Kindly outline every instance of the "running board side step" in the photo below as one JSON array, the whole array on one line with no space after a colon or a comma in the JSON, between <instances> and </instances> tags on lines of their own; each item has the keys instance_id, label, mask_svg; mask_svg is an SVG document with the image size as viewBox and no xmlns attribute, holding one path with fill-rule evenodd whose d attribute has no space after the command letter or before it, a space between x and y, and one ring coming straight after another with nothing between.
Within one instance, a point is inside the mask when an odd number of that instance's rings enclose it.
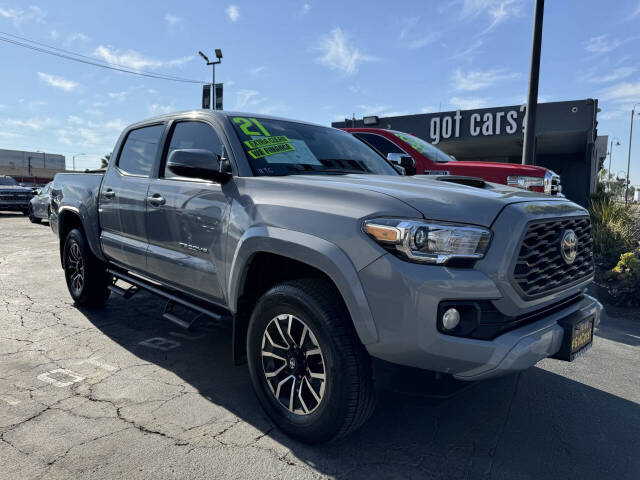
<instances>
[{"instance_id":1,"label":"running board side step","mask_svg":"<svg viewBox=\"0 0 640 480\"><path fill-rule=\"evenodd\" d=\"M127 299L131 298L134 295L140 290L137 286L133 285L127 289L122 288L112 283L112 284L108 285L108 289L112 292L121 296Z\"/></svg>"},{"instance_id":2,"label":"running board side step","mask_svg":"<svg viewBox=\"0 0 640 480\"><path fill-rule=\"evenodd\" d=\"M145 290L167 300L163 313L164 318L186 329L190 328L201 315L197 316L192 320L185 320L173 313L173 307L177 304L196 312L210 317L216 320L221 320L228 315L214 311L205 305L184 298L164 289L160 286L151 283L139 277L110 268L107 270L109 274L131 285L130 289L124 289L114 284L109 285L109 289L115 293L121 295L125 298L129 298L141 289Z\"/></svg>"}]
</instances>

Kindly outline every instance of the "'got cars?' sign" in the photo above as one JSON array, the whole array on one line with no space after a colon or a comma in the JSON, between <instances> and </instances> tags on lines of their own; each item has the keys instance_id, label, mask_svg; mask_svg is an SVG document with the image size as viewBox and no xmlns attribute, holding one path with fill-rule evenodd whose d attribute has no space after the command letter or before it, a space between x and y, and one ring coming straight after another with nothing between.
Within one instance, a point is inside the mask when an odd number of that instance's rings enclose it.
<instances>
[{"instance_id":1,"label":"'got cars?' sign","mask_svg":"<svg viewBox=\"0 0 640 480\"><path fill-rule=\"evenodd\" d=\"M519 125L523 133L526 122L525 110L527 106L523 105L518 110L514 109L479 112L468 111L463 114L459 110L452 114L445 114L434 116L429 119L429 136L432 144L438 144L442 140L471 136L488 136L517 133Z\"/></svg>"}]
</instances>

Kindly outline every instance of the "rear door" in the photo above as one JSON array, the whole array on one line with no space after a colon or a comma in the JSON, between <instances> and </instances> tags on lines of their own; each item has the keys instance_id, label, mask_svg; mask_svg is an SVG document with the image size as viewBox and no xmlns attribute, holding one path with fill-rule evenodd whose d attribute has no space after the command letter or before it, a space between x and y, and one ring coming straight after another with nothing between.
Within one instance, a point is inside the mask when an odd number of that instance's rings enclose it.
<instances>
[{"instance_id":1,"label":"rear door","mask_svg":"<svg viewBox=\"0 0 640 480\"><path fill-rule=\"evenodd\" d=\"M99 207L99 215L101 227L101 243L104 254L110 259L132 269L145 272L146 266L147 235L146 222L146 212L147 194L151 174L159 156L159 148L166 124L157 124L130 130L121 145L118 155L113 159L116 163L107 170L100 190Z\"/></svg>"},{"instance_id":2,"label":"rear door","mask_svg":"<svg viewBox=\"0 0 640 480\"><path fill-rule=\"evenodd\" d=\"M223 155L222 131L214 129L212 124L202 121L178 120L171 125L168 137L168 145L162 159L157 178L153 179L148 192L147 223L149 246L147 257L147 266L149 274L165 283L172 284L215 302L224 304L221 283L223 275L221 263L224 234L223 229L230 202L224 190L234 183L223 186L213 182L179 177L166 168L166 159L174 149L202 149L210 151L219 158Z\"/></svg>"}]
</instances>

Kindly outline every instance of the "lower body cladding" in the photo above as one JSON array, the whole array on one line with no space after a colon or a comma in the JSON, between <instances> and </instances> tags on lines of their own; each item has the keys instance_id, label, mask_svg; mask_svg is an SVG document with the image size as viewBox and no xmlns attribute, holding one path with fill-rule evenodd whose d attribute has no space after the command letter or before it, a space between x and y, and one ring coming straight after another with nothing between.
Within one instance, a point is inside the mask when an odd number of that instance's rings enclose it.
<instances>
[{"instance_id":1,"label":"lower body cladding","mask_svg":"<svg viewBox=\"0 0 640 480\"><path fill-rule=\"evenodd\" d=\"M503 297L493 281L484 273L474 269L460 269L408 263L388 253L366 267L359 273L374 319L378 333L378 342L365 345L369 354L375 358L401 365L450 374L456 379L472 381L495 377L526 369L547 357L556 357L568 360L581 353L572 348L571 341L581 336L585 350L590 345L593 328L599 324L602 307L598 301L583 293L584 284L574 286L566 291L566 296L559 301L556 296L549 306L539 307L518 318L503 316L495 309L491 312L493 316L491 325L496 334L484 339L472 338L474 333L460 335L460 328L449 333L443 333L442 319L443 305L449 308L459 302L463 307L471 304L490 305ZM588 338L583 331L572 334L572 328L588 324ZM503 317L504 323L496 329L495 316Z\"/></svg>"}]
</instances>

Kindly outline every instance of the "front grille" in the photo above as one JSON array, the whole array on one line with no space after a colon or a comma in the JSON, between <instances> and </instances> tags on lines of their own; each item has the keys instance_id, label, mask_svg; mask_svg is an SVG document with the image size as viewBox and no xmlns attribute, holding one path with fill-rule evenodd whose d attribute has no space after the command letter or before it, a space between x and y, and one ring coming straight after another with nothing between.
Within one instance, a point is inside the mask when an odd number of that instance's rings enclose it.
<instances>
[{"instance_id":1,"label":"front grille","mask_svg":"<svg viewBox=\"0 0 640 480\"><path fill-rule=\"evenodd\" d=\"M589 217L578 217L574 218L531 223L523 239L513 275L514 279L524 296L533 297L552 292L562 287L573 284L591 275L594 270L592 250L592 244L591 225ZM568 230L573 230L578 238L577 253L575 260L570 264L565 263L560 251L560 244L563 233Z\"/></svg>"}]
</instances>

